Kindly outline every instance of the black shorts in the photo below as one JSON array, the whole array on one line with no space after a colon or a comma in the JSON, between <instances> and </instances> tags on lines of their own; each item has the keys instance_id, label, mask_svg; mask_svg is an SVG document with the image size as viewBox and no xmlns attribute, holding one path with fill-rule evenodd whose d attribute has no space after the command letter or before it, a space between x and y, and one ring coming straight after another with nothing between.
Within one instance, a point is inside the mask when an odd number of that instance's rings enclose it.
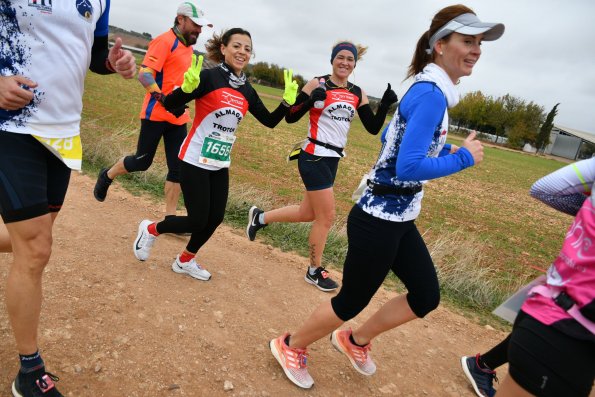
<instances>
[{"instance_id":1,"label":"black shorts","mask_svg":"<svg viewBox=\"0 0 595 397\"><path fill-rule=\"evenodd\" d=\"M0 131L0 214L5 223L16 222L34 218L52 212L56 212L60 210L63 204L70 178L71 170L40 142L30 135Z\"/></svg>"},{"instance_id":2,"label":"black shorts","mask_svg":"<svg viewBox=\"0 0 595 397\"><path fill-rule=\"evenodd\" d=\"M595 344L589 341L584 341L573 338L551 326L544 325L529 315L521 311L516 319L509 346L508 355L510 376L525 390L537 396L550 397L574 397L589 396L595 376Z\"/></svg>"},{"instance_id":3,"label":"black shorts","mask_svg":"<svg viewBox=\"0 0 595 397\"><path fill-rule=\"evenodd\" d=\"M307 191L313 191L325 189L332 187L335 179L340 158L338 157L324 157L313 155L303 150L300 153L298 160L298 167L302 180Z\"/></svg>"}]
</instances>

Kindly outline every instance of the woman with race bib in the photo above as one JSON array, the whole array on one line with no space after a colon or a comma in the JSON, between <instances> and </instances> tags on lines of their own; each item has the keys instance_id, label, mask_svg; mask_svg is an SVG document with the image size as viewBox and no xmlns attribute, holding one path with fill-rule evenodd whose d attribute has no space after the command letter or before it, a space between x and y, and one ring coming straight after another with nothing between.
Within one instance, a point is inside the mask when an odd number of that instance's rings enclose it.
<instances>
[{"instance_id":1,"label":"woman with race bib","mask_svg":"<svg viewBox=\"0 0 595 397\"><path fill-rule=\"evenodd\" d=\"M288 332L270 341L271 352L291 381L302 388L311 388L314 382L307 369L306 360L307 346L331 333L331 344L343 354L360 374L369 376L375 374L376 366L369 353L372 341L376 336L412 320L424 317L438 306L440 298L438 279L431 256L415 224L415 220L420 212L424 181L450 175L479 163L483 158L482 144L471 135L464 140L461 148L446 144L448 125L448 108L455 106L459 99L455 85L461 77L470 75L481 54L480 46L482 41L499 39L504 30L503 24L482 23L470 9L462 5L445 7L435 15L429 29L419 38L407 77L413 77L413 83L400 102L396 113L382 137L382 147L376 163L369 174L369 182L361 197L348 216L347 225L348 249L344 264L341 290L330 300L318 306L294 334ZM365 309L391 270L402 282L408 291L389 300L355 329L337 329L345 322L355 317Z\"/></svg>"},{"instance_id":2,"label":"woman with race bib","mask_svg":"<svg viewBox=\"0 0 595 397\"><path fill-rule=\"evenodd\" d=\"M343 156L349 130L356 111L367 131L374 135L378 134L384 122L390 105L397 102L397 97L389 84L374 115L365 92L360 87L347 81L358 61L365 53L368 48L348 42L339 42L332 49L330 60L332 67L332 74L314 78L305 85L285 119L289 123L295 123L305 114L309 112L310 117L308 139L303 143L298 159L298 168L305 187L304 197L300 205L293 205L265 212L254 206L249 210L246 234L250 240L254 240L258 230L273 222L313 222L309 236L310 266L305 275L305 281L324 291L331 291L337 289L338 285L321 265L322 257L328 234L335 218L335 204L333 187L339 161Z\"/></svg>"},{"instance_id":3,"label":"woman with race bib","mask_svg":"<svg viewBox=\"0 0 595 397\"><path fill-rule=\"evenodd\" d=\"M243 70L250 60L252 53L252 40L249 32L240 28L234 28L215 36L206 43L207 57L219 63L218 67L202 71L202 55L198 59L193 55L192 65L185 74L182 86L164 98L163 103L167 110L177 108L194 99L196 107L193 124L180 149L179 157L182 161L181 170L181 187L188 216L169 217L159 223L144 219L140 224L133 248L136 258L142 261L147 260L156 238L160 233L192 233L186 248L176 258L172 265L173 272L189 275L200 280L210 280L211 274L194 260L196 253L209 239L223 219L228 197L230 157L238 125L248 111L265 126L273 128L284 118L290 106L295 103L298 86L292 79L292 71L284 70L285 88L282 102L272 113L268 111L254 89L247 81Z\"/></svg>"}]
</instances>

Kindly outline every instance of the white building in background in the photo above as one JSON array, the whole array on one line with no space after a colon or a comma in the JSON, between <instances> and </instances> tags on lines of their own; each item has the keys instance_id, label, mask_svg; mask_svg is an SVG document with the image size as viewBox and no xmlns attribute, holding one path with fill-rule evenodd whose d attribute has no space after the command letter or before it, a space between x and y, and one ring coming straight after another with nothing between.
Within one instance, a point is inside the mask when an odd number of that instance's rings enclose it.
<instances>
[{"instance_id":1,"label":"white building in background","mask_svg":"<svg viewBox=\"0 0 595 397\"><path fill-rule=\"evenodd\" d=\"M577 160L581 150L581 148L586 142L595 144L595 135L582 131L554 124L550 137L550 144L545 149L543 153L575 160Z\"/></svg>"}]
</instances>

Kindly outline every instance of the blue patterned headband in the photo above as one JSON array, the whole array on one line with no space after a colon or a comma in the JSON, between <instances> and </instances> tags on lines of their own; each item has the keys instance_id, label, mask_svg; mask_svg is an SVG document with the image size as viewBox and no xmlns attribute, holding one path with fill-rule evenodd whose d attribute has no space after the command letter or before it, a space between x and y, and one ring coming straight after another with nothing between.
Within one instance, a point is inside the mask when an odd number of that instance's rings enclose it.
<instances>
[{"instance_id":1,"label":"blue patterned headband","mask_svg":"<svg viewBox=\"0 0 595 397\"><path fill-rule=\"evenodd\" d=\"M331 61L330 59L331 64L338 53L342 50L346 50L351 51L353 55L355 60L355 63L357 63L358 53L357 48L352 43L346 42L341 42L334 46L331 55Z\"/></svg>"}]
</instances>

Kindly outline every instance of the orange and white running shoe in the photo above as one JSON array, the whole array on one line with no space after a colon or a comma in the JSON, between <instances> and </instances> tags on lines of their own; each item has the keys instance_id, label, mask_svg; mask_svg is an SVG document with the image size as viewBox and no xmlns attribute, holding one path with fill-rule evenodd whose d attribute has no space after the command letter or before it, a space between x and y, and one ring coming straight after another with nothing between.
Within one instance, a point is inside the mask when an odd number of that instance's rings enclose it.
<instances>
[{"instance_id":1,"label":"orange and white running shoe","mask_svg":"<svg viewBox=\"0 0 595 397\"><path fill-rule=\"evenodd\" d=\"M350 336L352 333L352 329L346 330L335 330L331 335L331 342L338 351L346 355L355 369L362 374L368 376L373 375L376 371L376 366L369 354L371 347L371 343L369 343L365 346L361 347L354 344L350 341Z\"/></svg>"},{"instance_id":2,"label":"orange and white running shoe","mask_svg":"<svg viewBox=\"0 0 595 397\"><path fill-rule=\"evenodd\" d=\"M312 387L314 382L307 369L307 353L306 349L290 348L285 341L289 334L290 333L286 333L281 336L270 341L269 345L273 355L281 366L286 375L293 383L302 388L308 389Z\"/></svg>"}]
</instances>

